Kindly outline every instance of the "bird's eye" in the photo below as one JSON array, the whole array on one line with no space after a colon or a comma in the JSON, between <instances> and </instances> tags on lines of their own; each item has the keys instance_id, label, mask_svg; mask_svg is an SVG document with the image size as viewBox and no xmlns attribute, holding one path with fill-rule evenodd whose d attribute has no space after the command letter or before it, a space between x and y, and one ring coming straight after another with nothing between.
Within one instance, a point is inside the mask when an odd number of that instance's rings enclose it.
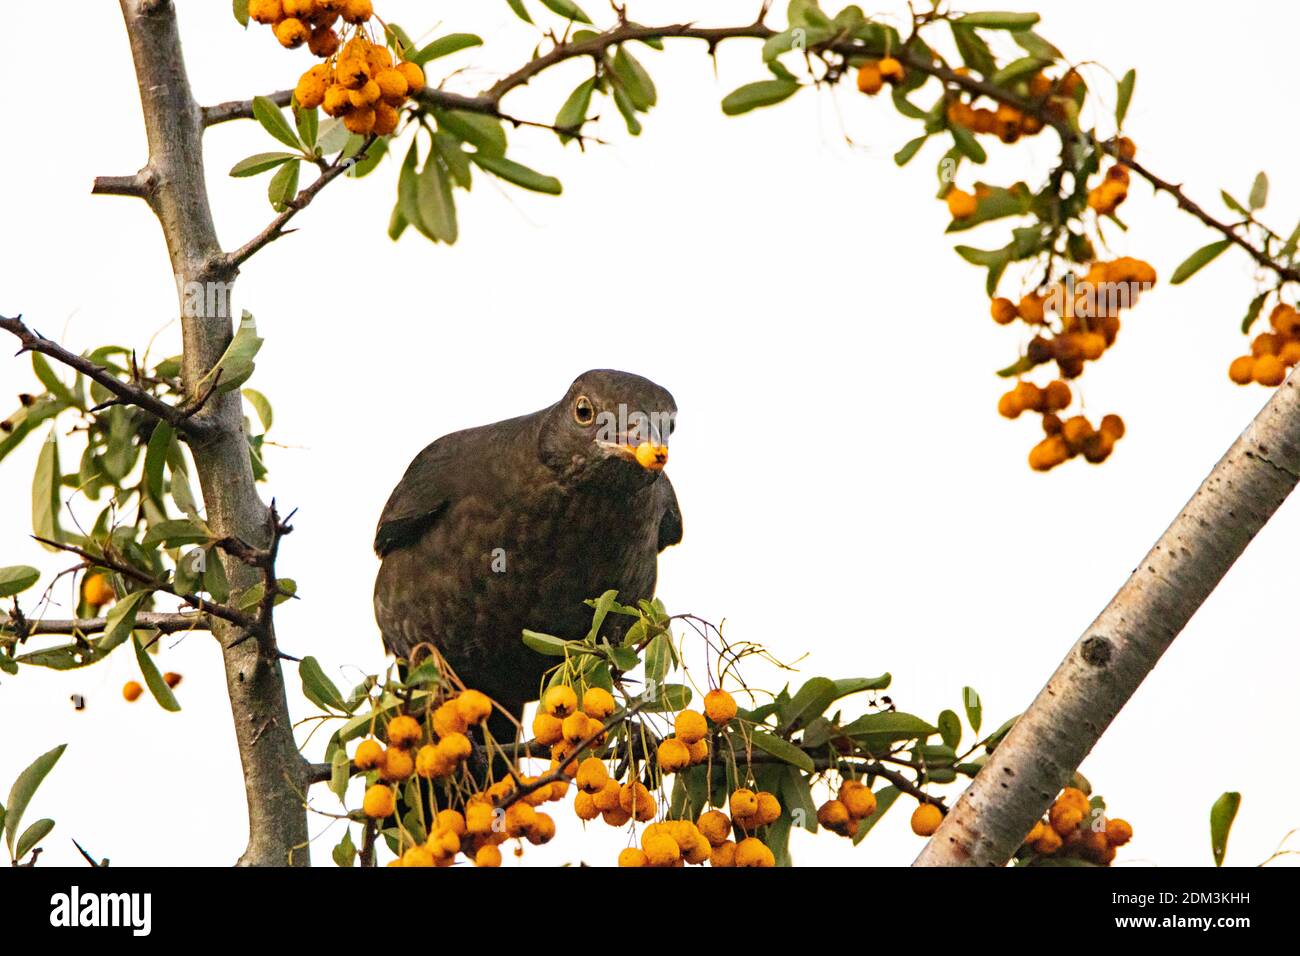
<instances>
[{"instance_id":1,"label":"bird's eye","mask_svg":"<svg viewBox=\"0 0 1300 956\"><path fill-rule=\"evenodd\" d=\"M575 421L579 424L585 426L589 425L594 421L595 415L595 410L591 401L585 396L580 396L575 403L573 413Z\"/></svg>"}]
</instances>

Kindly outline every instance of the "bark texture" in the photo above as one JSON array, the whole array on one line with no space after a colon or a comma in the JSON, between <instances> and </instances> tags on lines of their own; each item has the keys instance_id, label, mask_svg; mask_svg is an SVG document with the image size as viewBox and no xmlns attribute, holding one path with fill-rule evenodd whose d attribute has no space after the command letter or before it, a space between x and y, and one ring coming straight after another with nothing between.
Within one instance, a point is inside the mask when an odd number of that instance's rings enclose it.
<instances>
[{"instance_id":1,"label":"bark texture","mask_svg":"<svg viewBox=\"0 0 1300 956\"><path fill-rule=\"evenodd\" d=\"M1300 389L1294 376L1285 382L1224 456L1114 598L1089 627L956 804L915 862L920 866L1000 866L1006 864L1034 824L1198 608L1295 486L1300 475Z\"/></svg>"},{"instance_id":2,"label":"bark texture","mask_svg":"<svg viewBox=\"0 0 1300 956\"><path fill-rule=\"evenodd\" d=\"M235 275L218 243L205 182L202 153L202 116L191 92L182 54L175 11L170 0L120 0L137 76L149 146L149 161L134 180L160 222L179 290L188 283L233 282ZM216 622L213 632L222 646L229 695L247 795L250 840L238 863L242 865L284 865L309 863L304 802L308 766L295 745L281 667L272 640L252 638L231 624ZM256 491L245 434L240 394L235 390L213 395L198 415L206 427L202 438L189 441L203 494L207 522L217 535L235 537L256 547L265 547L271 538L270 513ZM224 304L212 314L182 315L185 385L191 397L200 394L200 382L222 355L234 332L228 295L205 298ZM256 570L226 555L223 560L232 588L248 587L259 579Z\"/></svg>"}]
</instances>

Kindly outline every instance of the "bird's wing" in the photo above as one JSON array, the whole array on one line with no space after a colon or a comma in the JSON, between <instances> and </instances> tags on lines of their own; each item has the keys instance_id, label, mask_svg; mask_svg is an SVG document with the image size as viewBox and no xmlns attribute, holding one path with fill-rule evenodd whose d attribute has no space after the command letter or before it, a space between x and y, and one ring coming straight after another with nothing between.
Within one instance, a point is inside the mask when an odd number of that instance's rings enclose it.
<instances>
[{"instance_id":1,"label":"bird's wing","mask_svg":"<svg viewBox=\"0 0 1300 956\"><path fill-rule=\"evenodd\" d=\"M388 499L379 521L374 542L374 550L380 557L418 540L455 496L451 483L457 473L452 462L455 443L446 440L455 436L447 436L430 444L417 455Z\"/></svg>"},{"instance_id":2,"label":"bird's wing","mask_svg":"<svg viewBox=\"0 0 1300 956\"><path fill-rule=\"evenodd\" d=\"M658 533L658 550L662 551L668 547L677 544L682 540L683 528L681 511L672 485L667 476L663 475L659 482L665 490L660 493L666 497L664 512L661 518Z\"/></svg>"}]
</instances>

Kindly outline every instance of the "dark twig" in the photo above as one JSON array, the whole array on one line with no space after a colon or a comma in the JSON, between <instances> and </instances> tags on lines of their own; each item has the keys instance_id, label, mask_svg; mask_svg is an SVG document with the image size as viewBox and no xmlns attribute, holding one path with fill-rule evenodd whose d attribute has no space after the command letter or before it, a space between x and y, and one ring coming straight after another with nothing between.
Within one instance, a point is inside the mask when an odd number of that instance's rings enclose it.
<instances>
[{"instance_id":1,"label":"dark twig","mask_svg":"<svg viewBox=\"0 0 1300 956\"><path fill-rule=\"evenodd\" d=\"M14 318L0 317L0 327L17 337L22 345L19 354L25 351L39 352L81 373L113 393L119 403L139 407L177 429L197 437L206 436L207 430L202 421L191 418L196 409L185 409L168 404L136 385L122 381L105 368L80 355L71 352L27 327L19 316Z\"/></svg>"},{"instance_id":2,"label":"dark twig","mask_svg":"<svg viewBox=\"0 0 1300 956\"><path fill-rule=\"evenodd\" d=\"M45 635L95 634L103 632L107 626L107 617L33 620L0 614L0 632L15 634L21 640L30 636ZM212 623L206 612L194 613L139 612L136 616L136 627L143 630L155 630L165 634L177 633L191 630L200 631L210 630Z\"/></svg>"}]
</instances>

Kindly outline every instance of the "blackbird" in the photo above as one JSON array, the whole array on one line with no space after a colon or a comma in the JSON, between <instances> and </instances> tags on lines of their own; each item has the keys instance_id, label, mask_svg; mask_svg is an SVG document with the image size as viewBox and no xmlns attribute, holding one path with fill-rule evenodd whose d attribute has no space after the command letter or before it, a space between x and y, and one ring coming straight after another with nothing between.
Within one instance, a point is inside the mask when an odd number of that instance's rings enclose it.
<instances>
[{"instance_id":1,"label":"blackbird","mask_svg":"<svg viewBox=\"0 0 1300 956\"><path fill-rule=\"evenodd\" d=\"M670 392L641 376L616 370L591 370L580 375L556 404L531 414L453 433L434 441L418 454L391 495L379 521L374 546L382 561L374 591L374 608L386 649L408 662L419 644L430 644L439 651L465 685L483 691L518 718L524 703L537 698L544 670L555 663L522 643L524 628L577 640L589 631L593 610L583 602L615 588L623 604L654 597L658 552L681 541L682 521L674 490L663 469L677 408ZM617 641L628 617L609 614L601 633Z\"/></svg>"}]
</instances>

